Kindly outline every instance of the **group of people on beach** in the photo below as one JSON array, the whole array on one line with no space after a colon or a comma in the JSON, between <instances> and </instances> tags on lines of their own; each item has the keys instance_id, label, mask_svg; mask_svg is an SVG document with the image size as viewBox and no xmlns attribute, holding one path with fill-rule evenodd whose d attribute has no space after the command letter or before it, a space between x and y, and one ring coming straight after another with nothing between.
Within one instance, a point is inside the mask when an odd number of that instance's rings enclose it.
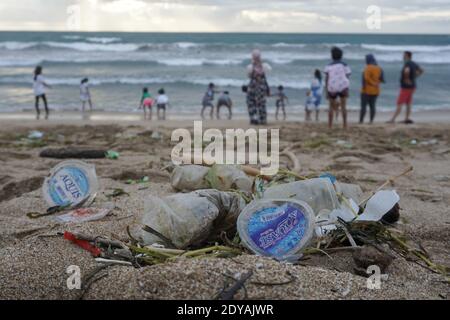
<instances>
[{"instance_id":1,"label":"group of people on beach","mask_svg":"<svg viewBox=\"0 0 450 320\"><path fill-rule=\"evenodd\" d=\"M312 83L306 93L305 114L305 121L311 121L313 110L315 114L315 120L319 122L319 110L324 92L329 103L328 116L328 124L331 129L335 118L341 113L344 128L348 128L347 117L347 100L349 96L351 69L343 60L343 50L334 46L331 50L331 61L322 72L318 69L314 71ZM270 87L267 80L267 73L271 71L271 66L263 61L259 50L253 50L251 64L247 66L248 84L243 86L242 90L246 95L246 102L251 125L267 125L267 98L272 96ZM370 124L374 121L376 113L376 103L381 91L380 87L385 81L383 69L379 66L373 54L368 54L365 58L366 65L363 71L360 98L361 105L359 122L363 124L369 107ZM402 107L406 104L406 115L404 123L408 124L413 123L411 116L413 97L416 87L416 79L424 73L423 69L413 61L411 52L405 51L403 56L404 64L401 72L400 83L400 91L397 101L397 107L389 123L393 123L402 111ZM217 119L220 119L220 111L223 106L228 110L228 119L232 118L233 103L228 91L218 91L214 83L210 83L202 101L201 116L203 120L206 109L210 109L210 118L213 119L215 109ZM152 107L156 104L158 120L166 120L166 110L169 105L169 100L164 88L159 89L157 99L153 99L148 89L144 87L138 109L143 109L145 118L152 119ZM35 68L33 87L35 98L35 106L38 120L40 116L39 102L43 100L45 111L45 118L48 119L49 111L46 93L46 89L51 87L44 79L42 66ZM281 112L286 121L286 106L289 101L282 85L279 85L275 96L276 116L277 121ZM93 107L89 86L89 78L81 80L80 89L80 97L83 113L88 103L91 111ZM220 93L218 103L214 105L215 95ZM322 74L326 76L322 81Z\"/></svg>"},{"instance_id":2,"label":"group of people on beach","mask_svg":"<svg viewBox=\"0 0 450 320\"><path fill-rule=\"evenodd\" d=\"M331 129L335 120L341 112L342 116L344 129L348 128L347 117L347 100L349 96L351 68L343 61L343 50L334 46L331 50L331 61L324 69L325 80L322 84L322 72L316 68L314 72L314 77L309 88L305 105L305 121L311 121L311 114L315 110L315 119L319 122L319 109L324 91L329 102L328 119L328 124ZM267 124L266 97L270 97L270 88L267 83L266 72L270 70L270 66L262 62L260 50L255 50L252 55L252 63L248 69L250 83L246 90L249 115L251 124ZM383 69L378 65L373 53L365 56L366 64L362 76L361 95L360 99L361 103L359 122L364 123L368 106L370 115L370 124L374 121L376 113L376 103L381 91L380 87L385 81ZM406 115L404 123L409 124L413 123L411 116L413 97L416 87L416 79L424 73L423 69L413 61L411 52L405 51L403 56L404 64L401 72L400 83L400 91L397 101L397 108L389 123L393 123L401 112L403 105L406 105ZM281 85L278 89L276 107L276 119L278 119L278 113L281 108L285 119L286 115L285 104L287 98Z\"/></svg>"},{"instance_id":3,"label":"group of people on beach","mask_svg":"<svg viewBox=\"0 0 450 320\"><path fill-rule=\"evenodd\" d=\"M157 116L158 120L166 120L166 110L169 106L169 99L166 93L164 88L159 89L157 97L155 101L146 86L143 90L142 95L138 109L143 109L144 113L144 120L149 119L147 120L152 120L152 109L154 104L156 104L157 112ZM147 117L147 108L149 113L148 118Z\"/></svg>"}]
</instances>

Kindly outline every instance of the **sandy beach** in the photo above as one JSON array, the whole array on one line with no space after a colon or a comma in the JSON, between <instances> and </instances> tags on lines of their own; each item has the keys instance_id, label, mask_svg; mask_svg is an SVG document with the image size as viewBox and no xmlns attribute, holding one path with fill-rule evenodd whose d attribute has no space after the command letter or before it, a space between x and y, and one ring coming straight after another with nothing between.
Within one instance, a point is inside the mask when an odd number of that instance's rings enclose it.
<instances>
[{"instance_id":1,"label":"sandy beach","mask_svg":"<svg viewBox=\"0 0 450 320\"><path fill-rule=\"evenodd\" d=\"M91 115L90 120L79 120L72 113L56 114L48 121L35 121L32 114L0 114L0 285L0 299L79 299L79 291L66 289L67 266L78 265L84 275L95 269L97 264L90 254L58 236L58 232L70 231L128 241L126 227L138 222L144 210L143 200L150 195L162 196L174 193L166 173L161 169L170 164L171 133L174 128L193 128L192 120L177 120L148 122L119 114L99 113ZM297 143L294 152L301 165L301 174L308 175L323 172L331 172L341 181L359 184L365 193L369 193L391 176L397 174L410 165L414 167L413 173L397 180L394 187L400 195L401 217L398 228L420 243L435 263L450 266L450 116L444 112L427 112L415 115L416 125L387 125L381 115L378 123L371 126L352 124L347 132L337 127L330 132L325 123L273 122L267 127L280 128L281 148ZM228 275L243 274L251 269L256 273L246 286L247 296L241 290L235 297L240 299L450 299L449 286L445 277L397 256L387 270L388 278L382 282L381 290L369 290L366 285L366 278L353 274L354 263L350 252L335 252L330 257L315 255L299 264L290 264L248 254L229 259L178 259L173 262L138 269L126 266L108 267L107 276L92 284L88 291L83 293L82 299L212 299L223 287ZM95 164L101 187L95 203L101 205L112 201L115 207L111 215L99 221L80 224L57 224L51 216L31 220L25 215L31 211L45 212L47 206L42 197L41 188L43 179L60 160L39 158L39 153L44 147L99 147L120 152L119 160L89 160L85 162ZM247 120L205 122L205 127L230 128L248 128ZM22 138L27 136L30 130L39 130L45 133L41 143L33 144L25 143ZM124 184L127 179L137 179L147 175L151 179L145 186ZM106 196L115 188L123 188L129 195L111 199ZM150 137L155 130L163 135L161 141ZM289 166L289 160L282 158L282 166ZM280 285L268 285L273 282L286 284Z\"/></svg>"}]
</instances>

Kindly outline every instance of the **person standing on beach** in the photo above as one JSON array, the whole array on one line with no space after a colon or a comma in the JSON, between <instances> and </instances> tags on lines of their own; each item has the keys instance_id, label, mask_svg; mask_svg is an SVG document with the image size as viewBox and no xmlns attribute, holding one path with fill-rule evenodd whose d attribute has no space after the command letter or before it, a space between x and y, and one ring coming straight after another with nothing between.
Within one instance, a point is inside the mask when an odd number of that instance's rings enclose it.
<instances>
[{"instance_id":1,"label":"person standing on beach","mask_svg":"<svg viewBox=\"0 0 450 320\"><path fill-rule=\"evenodd\" d=\"M82 103L82 110L83 114L85 111L85 107L86 103L88 103L90 108L91 113L93 109L93 106L90 91L88 82L89 82L88 78L84 78L81 82L80 87L80 99Z\"/></svg>"},{"instance_id":2,"label":"person standing on beach","mask_svg":"<svg viewBox=\"0 0 450 320\"><path fill-rule=\"evenodd\" d=\"M217 91L215 91L215 87L214 83L210 83L208 86L207 90L203 98L202 103L201 118L204 119L204 113L207 108L211 108L210 115L211 120L213 119L214 111L214 103L213 105L215 93L217 93Z\"/></svg>"},{"instance_id":3,"label":"person standing on beach","mask_svg":"<svg viewBox=\"0 0 450 320\"><path fill-rule=\"evenodd\" d=\"M148 88L143 88L143 91L139 108L143 108L144 112L144 120L148 119L147 118L147 107L149 110L149 120L152 120L152 112L153 100L151 95L149 92Z\"/></svg>"},{"instance_id":4,"label":"person standing on beach","mask_svg":"<svg viewBox=\"0 0 450 320\"><path fill-rule=\"evenodd\" d=\"M334 113L338 108L338 97L340 108L342 113L344 129L347 129L347 115L346 104L349 93L349 88L350 84L349 77L351 74L351 70L349 66L342 61L343 52L340 48L334 47L331 50L332 62L326 66L324 72L326 75L326 81L327 94L329 102L329 113L328 120L330 130L333 127Z\"/></svg>"},{"instance_id":5,"label":"person standing on beach","mask_svg":"<svg viewBox=\"0 0 450 320\"><path fill-rule=\"evenodd\" d=\"M233 103L231 99L228 91L226 91L219 97L217 105L217 119L220 119L220 109L223 105L224 106L228 109L229 114L228 119L231 120L232 118L232 109Z\"/></svg>"},{"instance_id":6,"label":"person standing on beach","mask_svg":"<svg viewBox=\"0 0 450 320\"><path fill-rule=\"evenodd\" d=\"M158 92L159 95L158 96L156 100L157 110L157 114L158 120L166 120L166 110L169 104L169 99L165 92L165 91L162 87ZM163 115L161 116L160 117L160 113L162 110Z\"/></svg>"},{"instance_id":7,"label":"person standing on beach","mask_svg":"<svg viewBox=\"0 0 450 320\"><path fill-rule=\"evenodd\" d=\"M285 104L289 102L289 100L287 96L284 91L284 88L281 84L278 88L278 91L276 97L277 97L276 104L276 120L278 120L279 111L281 110L283 114L283 119L285 122L286 118Z\"/></svg>"},{"instance_id":8,"label":"person standing on beach","mask_svg":"<svg viewBox=\"0 0 450 320\"><path fill-rule=\"evenodd\" d=\"M320 121L319 120L319 110L321 102L322 96L323 87L322 84L322 78L321 71L317 69L316 69L314 73L314 78L311 84L310 89L312 95L314 99L315 117L316 122Z\"/></svg>"},{"instance_id":9,"label":"person standing on beach","mask_svg":"<svg viewBox=\"0 0 450 320\"><path fill-rule=\"evenodd\" d=\"M250 124L267 124L266 98L270 95L270 88L267 82L266 76L266 72L270 71L271 67L267 64L262 62L260 50L254 50L252 53L252 63L247 67L248 75L250 79L250 82L247 88L247 102L250 119Z\"/></svg>"},{"instance_id":10,"label":"person standing on beach","mask_svg":"<svg viewBox=\"0 0 450 320\"><path fill-rule=\"evenodd\" d=\"M380 83L384 82L384 74L382 68L378 66L377 62L375 58L371 53L366 56L366 66L363 73L362 78L361 100L360 121L361 125L364 121L365 115L366 115L367 105L369 105L370 111L370 123L373 123L375 117L376 111L376 101L380 93Z\"/></svg>"},{"instance_id":11,"label":"person standing on beach","mask_svg":"<svg viewBox=\"0 0 450 320\"><path fill-rule=\"evenodd\" d=\"M404 65L401 72L400 83L400 91L397 102L397 107L395 112L392 118L388 123L395 123L397 116L401 113L403 104L404 105L405 103L407 107L406 112L406 117L404 123L408 124L412 124L414 122L410 119L413 99L413 97L416 87L416 79L422 75L424 71L419 65L412 61L412 53L406 50L403 57Z\"/></svg>"},{"instance_id":12,"label":"person standing on beach","mask_svg":"<svg viewBox=\"0 0 450 320\"><path fill-rule=\"evenodd\" d=\"M35 68L34 75L33 88L35 99L35 107L37 115L37 120L39 120L40 116L39 100L42 99L46 113L45 118L47 120L49 116L49 112L47 100L46 95L46 90L47 88L51 88L51 86L46 83L44 78L42 74L43 73L43 69L40 65Z\"/></svg>"}]
</instances>

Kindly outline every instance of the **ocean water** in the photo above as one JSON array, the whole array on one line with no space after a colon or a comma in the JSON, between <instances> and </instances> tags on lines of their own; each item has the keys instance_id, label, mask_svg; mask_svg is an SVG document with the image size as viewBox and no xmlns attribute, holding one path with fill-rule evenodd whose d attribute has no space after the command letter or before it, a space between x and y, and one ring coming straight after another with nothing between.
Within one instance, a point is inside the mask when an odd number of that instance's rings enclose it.
<instances>
[{"instance_id":1,"label":"ocean water","mask_svg":"<svg viewBox=\"0 0 450 320\"><path fill-rule=\"evenodd\" d=\"M119 111L136 112L143 87L147 87L155 95L158 89L165 88L171 101L170 113L177 114L199 112L202 98L209 82L214 82L220 90L229 90L236 106L235 113L246 113L245 98L240 87L247 83L246 67L250 62L250 53L255 48L261 49L264 60L273 67L267 78L273 90L279 85L283 85L290 100L289 110L297 112L304 109L305 93L311 82L314 69L322 69L330 60L330 48L336 44L344 50L344 60L352 67L350 108L357 109L359 104L359 93L365 53L373 53L384 70L387 82L378 103L380 110L393 110L398 92L400 71L402 66L402 51L407 50L413 51L415 60L425 69L425 73L419 80L415 103L417 109L450 109L450 35L377 35L299 34L256 34L107 33L0 32L0 112L33 110L32 75L35 65L43 65L45 78L53 87L48 93L50 108L57 110L75 110L80 108L79 95L79 83L82 78L89 77L95 108L107 111ZM269 108L274 109L274 99L269 99Z\"/></svg>"}]
</instances>

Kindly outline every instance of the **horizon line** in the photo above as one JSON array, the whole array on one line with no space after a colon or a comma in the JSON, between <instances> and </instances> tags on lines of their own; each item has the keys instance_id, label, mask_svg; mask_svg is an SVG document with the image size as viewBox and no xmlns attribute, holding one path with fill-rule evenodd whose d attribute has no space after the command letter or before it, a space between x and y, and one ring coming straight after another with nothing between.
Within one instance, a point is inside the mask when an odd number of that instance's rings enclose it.
<instances>
[{"instance_id":1,"label":"horizon line","mask_svg":"<svg viewBox=\"0 0 450 320\"><path fill-rule=\"evenodd\" d=\"M401 33L395 32L267 32L245 31L117 31L111 30L93 31L79 30L81 31L69 30L1 30L0 28L0 33L26 32L29 33L97 33L142 33L165 34L274 34L297 35L305 34L312 35L409 35L426 36L430 35L439 36L450 36L450 33L435 33L427 32L421 33L405 32Z\"/></svg>"}]
</instances>

